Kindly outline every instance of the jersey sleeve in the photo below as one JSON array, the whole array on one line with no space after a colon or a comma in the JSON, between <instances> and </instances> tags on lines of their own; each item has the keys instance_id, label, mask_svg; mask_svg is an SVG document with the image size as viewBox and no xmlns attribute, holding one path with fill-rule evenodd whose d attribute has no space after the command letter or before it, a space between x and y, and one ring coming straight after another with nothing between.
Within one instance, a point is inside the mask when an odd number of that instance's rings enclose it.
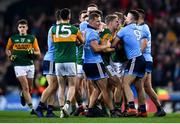
<instances>
[{"instance_id":1,"label":"jersey sleeve","mask_svg":"<svg viewBox=\"0 0 180 124\"><path fill-rule=\"evenodd\" d=\"M13 48L13 43L11 39L12 38L9 38L7 43L6 48L8 50L12 50Z\"/></svg>"},{"instance_id":2,"label":"jersey sleeve","mask_svg":"<svg viewBox=\"0 0 180 124\"><path fill-rule=\"evenodd\" d=\"M53 42L52 34L52 30L53 26L49 29L48 34L48 42Z\"/></svg>"},{"instance_id":3,"label":"jersey sleeve","mask_svg":"<svg viewBox=\"0 0 180 124\"><path fill-rule=\"evenodd\" d=\"M40 50L39 47L36 37L34 40L33 47L35 51L39 51Z\"/></svg>"},{"instance_id":4,"label":"jersey sleeve","mask_svg":"<svg viewBox=\"0 0 180 124\"><path fill-rule=\"evenodd\" d=\"M90 42L94 40L97 40L98 42L98 36L99 38L98 33L92 32L89 34L89 40Z\"/></svg>"},{"instance_id":5,"label":"jersey sleeve","mask_svg":"<svg viewBox=\"0 0 180 124\"><path fill-rule=\"evenodd\" d=\"M117 32L117 36L119 39L123 39L124 33L125 32L124 29L125 28L122 29Z\"/></svg>"},{"instance_id":6,"label":"jersey sleeve","mask_svg":"<svg viewBox=\"0 0 180 124\"><path fill-rule=\"evenodd\" d=\"M83 42L84 40L83 39L82 32L81 34L80 30L77 31L77 36L78 40Z\"/></svg>"}]
</instances>

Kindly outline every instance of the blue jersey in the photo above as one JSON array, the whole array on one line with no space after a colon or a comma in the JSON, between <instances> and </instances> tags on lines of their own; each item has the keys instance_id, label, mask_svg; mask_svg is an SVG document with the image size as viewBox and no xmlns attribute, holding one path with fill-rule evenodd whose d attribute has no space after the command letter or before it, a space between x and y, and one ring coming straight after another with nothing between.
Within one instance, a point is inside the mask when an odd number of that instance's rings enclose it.
<instances>
[{"instance_id":1,"label":"blue jersey","mask_svg":"<svg viewBox=\"0 0 180 124\"><path fill-rule=\"evenodd\" d=\"M88 22L86 21L84 21L80 23L79 27L81 32L83 36L84 38L85 36L85 32L87 28ZM84 48L83 50L82 58L84 61Z\"/></svg>"},{"instance_id":2,"label":"blue jersey","mask_svg":"<svg viewBox=\"0 0 180 124\"><path fill-rule=\"evenodd\" d=\"M86 29L87 28L88 22L86 21L82 21L84 22L81 22L79 27L81 32L83 33Z\"/></svg>"},{"instance_id":3,"label":"blue jersey","mask_svg":"<svg viewBox=\"0 0 180 124\"><path fill-rule=\"evenodd\" d=\"M137 27L135 23L130 23L132 24L129 24L123 28L117 33L117 37L119 37L124 43L125 52L127 56L128 59L131 59L142 55L140 43L140 39L142 38L142 34L141 33Z\"/></svg>"},{"instance_id":4,"label":"blue jersey","mask_svg":"<svg viewBox=\"0 0 180 124\"><path fill-rule=\"evenodd\" d=\"M143 23L139 25L138 24L138 29L141 30L142 33L145 34L145 38L147 39L147 46L144 51L143 54L144 57L146 61L151 61L152 63L153 59L152 61L151 48L151 33L149 28L147 24Z\"/></svg>"},{"instance_id":5,"label":"blue jersey","mask_svg":"<svg viewBox=\"0 0 180 124\"><path fill-rule=\"evenodd\" d=\"M95 53L91 47L90 45L91 41L96 40L99 44L100 42L100 38L98 32L90 26L88 25L85 31L86 32L85 37L86 41L84 47L84 63L98 63L103 62L103 61L100 54L99 53Z\"/></svg>"},{"instance_id":6,"label":"blue jersey","mask_svg":"<svg viewBox=\"0 0 180 124\"><path fill-rule=\"evenodd\" d=\"M55 48L53 44L52 37L52 31L51 31L53 26L49 29L48 34L48 41L47 39L48 45L48 50L45 55L44 58L44 60L53 61L55 60L54 55L55 55L54 50L55 52Z\"/></svg>"}]
</instances>

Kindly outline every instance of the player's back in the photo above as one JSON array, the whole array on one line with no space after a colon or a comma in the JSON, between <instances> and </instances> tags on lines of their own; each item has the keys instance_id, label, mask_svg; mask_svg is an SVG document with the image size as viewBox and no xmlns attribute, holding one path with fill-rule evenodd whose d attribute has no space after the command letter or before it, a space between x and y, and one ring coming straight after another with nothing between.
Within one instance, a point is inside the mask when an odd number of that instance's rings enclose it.
<instances>
[{"instance_id":1,"label":"player's back","mask_svg":"<svg viewBox=\"0 0 180 124\"><path fill-rule=\"evenodd\" d=\"M142 36L141 33L137 27L135 23L132 23L126 26L117 33L117 36L124 42L124 46L126 54L128 59L133 59L131 58L137 57L141 55L142 55L140 44L140 40Z\"/></svg>"},{"instance_id":2,"label":"player's back","mask_svg":"<svg viewBox=\"0 0 180 124\"><path fill-rule=\"evenodd\" d=\"M144 49L143 54L144 58L145 56L146 61L152 61L151 50L151 33L148 25L144 23L143 23L139 25L138 24L138 28L142 33L143 35L144 33L144 36L147 40L147 47ZM142 40L141 41L142 43Z\"/></svg>"},{"instance_id":3,"label":"player's back","mask_svg":"<svg viewBox=\"0 0 180 124\"><path fill-rule=\"evenodd\" d=\"M81 35L78 33L80 33L78 29L74 26L68 23L62 23L57 25L52 28L52 35L55 48L55 62L61 63L64 62L76 62L76 45L75 43L77 40L78 35Z\"/></svg>"},{"instance_id":4,"label":"player's back","mask_svg":"<svg viewBox=\"0 0 180 124\"><path fill-rule=\"evenodd\" d=\"M48 40L47 41L48 49L44 57L44 60L54 61L55 57L54 59L55 49L55 47L52 40L52 30L53 26L52 25L48 32Z\"/></svg>"}]
</instances>

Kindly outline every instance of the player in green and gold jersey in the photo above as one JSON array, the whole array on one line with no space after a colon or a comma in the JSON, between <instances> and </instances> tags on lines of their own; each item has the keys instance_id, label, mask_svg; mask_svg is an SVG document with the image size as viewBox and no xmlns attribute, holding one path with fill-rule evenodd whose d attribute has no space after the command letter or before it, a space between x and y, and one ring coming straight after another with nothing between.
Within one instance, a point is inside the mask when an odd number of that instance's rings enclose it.
<instances>
[{"instance_id":1,"label":"player in green and gold jersey","mask_svg":"<svg viewBox=\"0 0 180 124\"><path fill-rule=\"evenodd\" d=\"M6 53L12 62L13 63L16 76L18 79L20 83L22 88L21 99L21 103L24 107L26 103L27 103L31 110L33 108L32 101L30 93L31 92L31 88L33 81L35 71L34 62L33 64L34 57L39 56L40 56L40 51L36 37L27 33L28 28L28 24L27 20L23 19L22 19L17 22L17 26L19 33L14 35L9 38L6 48Z\"/></svg>"},{"instance_id":2,"label":"player in green and gold jersey","mask_svg":"<svg viewBox=\"0 0 180 124\"><path fill-rule=\"evenodd\" d=\"M76 42L78 41L82 43L84 43L84 41L81 32L74 26L70 24L71 13L70 9L66 8L65 8L61 10L60 14L61 20L60 24L57 25L52 28L52 36L55 48L55 66L56 74L58 79L59 89L60 90L59 94L60 98L59 101L61 109L60 117L62 118L70 114L70 104L72 101L74 97L75 93L75 85L77 73L76 66ZM68 83L68 88L66 100L66 104L65 101L65 94L64 96L66 85L66 80Z\"/></svg>"}]
</instances>

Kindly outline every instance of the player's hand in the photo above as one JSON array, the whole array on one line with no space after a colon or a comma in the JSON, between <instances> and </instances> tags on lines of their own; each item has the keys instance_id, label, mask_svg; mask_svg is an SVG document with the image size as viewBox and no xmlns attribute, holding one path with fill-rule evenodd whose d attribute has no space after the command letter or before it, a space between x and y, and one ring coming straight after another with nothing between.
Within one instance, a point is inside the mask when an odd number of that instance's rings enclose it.
<instances>
[{"instance_id":1,"label":"player's hand","mask_svg":"<svg viewBox=\"0 0 180 124\"><path fill-rule=\"evenodd\" d=\"M106 44L107 48L110 48L111 46L110 40L108 40Z\"/></svg>"}]
</instances>

